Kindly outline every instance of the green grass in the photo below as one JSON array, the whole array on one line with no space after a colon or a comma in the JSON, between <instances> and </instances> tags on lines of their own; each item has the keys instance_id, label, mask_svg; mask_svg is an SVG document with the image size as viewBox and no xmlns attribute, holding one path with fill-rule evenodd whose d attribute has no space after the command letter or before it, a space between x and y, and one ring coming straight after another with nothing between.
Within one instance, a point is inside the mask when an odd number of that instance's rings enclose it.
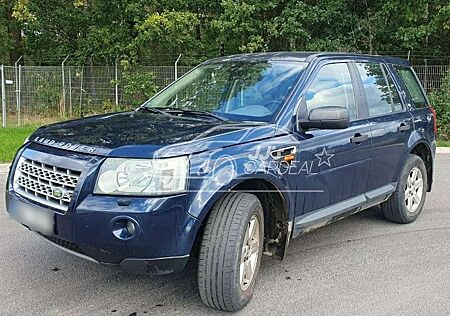
<instances>
[{"instance_id":1,"label":"green grass","mask_svg":"<svg viewBox=\"0 0 450 316\"><path fill-rule=\"evenodd\" d=\"M4 128L0 127L0 163L10 162L13 158L18 148L22 145L24 141L38 126L32 125L26 125L28 126L14 127L8 127Z\"/></svg>"},{"instance_id":2,"label":"green grass","mask_svg":"<svg viewBox=\"0 0 450 316\"><path fill-rule=\"evenodd\" d=\"M438 140L437 142L437 146L440 147L450 147L450 141L448 141Z\"/></svg>"}]
</instances>

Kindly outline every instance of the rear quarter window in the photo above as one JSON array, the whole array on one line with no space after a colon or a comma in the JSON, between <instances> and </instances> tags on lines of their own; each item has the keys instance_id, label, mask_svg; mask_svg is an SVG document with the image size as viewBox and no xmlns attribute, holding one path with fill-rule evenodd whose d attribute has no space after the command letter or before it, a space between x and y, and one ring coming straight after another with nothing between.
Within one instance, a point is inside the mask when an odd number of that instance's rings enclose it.
<instances>
[{"instance_id":1,"label":"rear quarter window","mask_svg":"<svg viewBox=\"0 0 450 316\"><path fill-rule=\"evenodd\" d=\"M410 67L394 66L394 68L403 82L405 86L407 91L413 102L415 108L423 108L428 107L428 104L420 84L411 68Z\"/></svg>"}]
</instances>

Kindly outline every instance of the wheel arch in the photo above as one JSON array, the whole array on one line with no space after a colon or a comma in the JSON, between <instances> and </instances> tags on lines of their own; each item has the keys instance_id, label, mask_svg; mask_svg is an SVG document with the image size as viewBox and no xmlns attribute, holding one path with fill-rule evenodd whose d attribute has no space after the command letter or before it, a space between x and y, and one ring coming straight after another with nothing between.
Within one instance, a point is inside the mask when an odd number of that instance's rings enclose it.
<instances>
[{"instance_id":1,"label":"wheel arch","mask_svg":"<svg viewBox=\"0 0 450 316\"><path fill-rule=\"evenodd\" d=\"M221 192L213 195L208 202L207 207L203 211L200 219L202 223L200 228L197 233L195 245L193 251L197 250L203 234L204 228L207 222L212 209L216 202L223 196L232 192L237 192L250 193L256 195L263 208L265 223L264 250L264 254L282 260L290 237L292 228L291 213L291 198L286 192L283 185L262 177L250 178L236 179L225 189L219 191Z\"/></svg>"},{"instance_id":2,"label":"wheel arch","mask_svg":"<svg viewBox=\"0 0 450 316\"><path fill-rule=\"evenodd\" d=\"M245 192L255 194L262 205L265 219L264 253L267 255L272 256L278 259L283 259L287 244L289 240L292 228L292 222L289 221L289 205L284 194L270 181L261 179L248 179L239 183L232 188L232 191Z\"/></svg>"},{"instance_id":3,"label":"wheel arch","mask_svg":"<svg viewBox=\"0 0 450 316\"><path fill-rule=\"evenodd\" d=\"M414 145L410 147L410 149L409 153L420 157L424 163L426 168L427 174L428 185L427 186L427 191L430 192L432 187L433 179L434 162L431 148L426 141L419 141L414 144Z\"/></svg>"}]
</instances>

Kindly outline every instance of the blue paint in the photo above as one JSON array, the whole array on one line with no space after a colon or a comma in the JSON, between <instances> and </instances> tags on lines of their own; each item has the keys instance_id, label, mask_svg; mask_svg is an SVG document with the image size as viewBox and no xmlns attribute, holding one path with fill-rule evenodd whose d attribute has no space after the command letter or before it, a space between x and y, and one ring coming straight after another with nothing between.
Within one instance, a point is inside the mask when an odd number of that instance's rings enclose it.
<instances>
[{"instance_id":1,"label":"blue paint","mask_svg":"<svg viewBox=\"0 0 450 316\"><path fill-rule=\"evenodd\" d=\"M77 246L83 254L101 263L119 264L124 261L140 270L143 262L157 272L166 273L181 270L191 251L201 226L213 205L222 195L244 181L257 179L271 184L281 192L286 206L287 219L308 218L308 213L372 192L397 182L403 162L416 145L424 144L434 158L436 145L430 108L414 109L402 82L392 64L408 66L408 62L394 58L346 54L268 53L243 55L209 61L204 64L228 62L249 62L308 63L275 116L269 122L222 120L157 114L144 111L115 113L55 124L38 129L18 152L12 166L7 185L6 198L8 212L13 213L16 208L44 209L54 214L54 232L53 237ZM186 192L172 196L152 197L127 196L125 203L123 196L94 195L93 191L100 165L108 157L137 158L162 158L189 155L190 173ZM348 128L333 130L303 130L297 123L305 111L307 101L312 95L308 88L323 66L338 62L347 63L352 82L358 117L352 120ZM82 173L66 213L47 208L22 196L13 190L12 182L18 159L21 155L59 167L80 169ZM402 111L370 118L363 84L354 63L382 63L393 80L401 98ZM270 155L270 151L294 146L296 165L292 165L290 174L285 173L282 166ZM113 232L117 220L129 220L135 223L136 230L132 238L117 238ZM357 144L349 140L356 135L368 135L368 139ZM411 128L401 133L398 128L405 123ZM174 258L169 265L159 259Z\"/></svg>"}]
</instances>

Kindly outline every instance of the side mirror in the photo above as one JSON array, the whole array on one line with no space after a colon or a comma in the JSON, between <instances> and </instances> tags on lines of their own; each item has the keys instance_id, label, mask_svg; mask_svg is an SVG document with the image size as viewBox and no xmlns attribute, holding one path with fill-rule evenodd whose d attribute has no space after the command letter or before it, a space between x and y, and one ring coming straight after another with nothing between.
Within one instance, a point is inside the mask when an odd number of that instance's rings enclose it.
<instances>
[{"instance_id":1,"label":"side mirror","mask_svg":"<svg viewBox=\"0 0 450 316\"><path fill-rule=\"evenodd\" d=\"M300 126L305 129L317 128L318 129L343 129L349 127L349 113L347 107L335 106L326 106L322 107L316 108L310 111L308 116L308 120L304 120L299 122Z\"/></svg>"}]
</instances>

